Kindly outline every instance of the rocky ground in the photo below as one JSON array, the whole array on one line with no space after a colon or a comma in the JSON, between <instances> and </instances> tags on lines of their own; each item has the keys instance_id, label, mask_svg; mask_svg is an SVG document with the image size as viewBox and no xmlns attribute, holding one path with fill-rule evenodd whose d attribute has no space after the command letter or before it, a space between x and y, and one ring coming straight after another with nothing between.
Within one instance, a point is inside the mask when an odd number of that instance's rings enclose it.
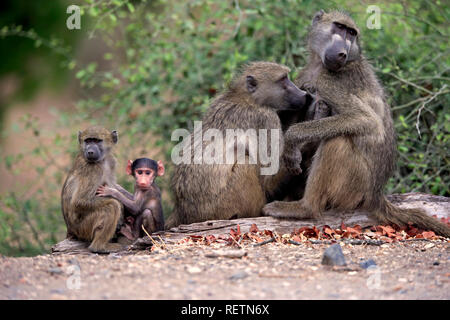
<instances>
[{"instance_id":1,"label":"rocky ground","mask_svg":"<svg viewBox=\"0 0 450 320\"><path fill-rule=\"evenodd\" d=\"M274 242L258 246L250 244L235 248L219 243L214 243L208 246L196 243L174 244L159 249L128 252L124 254L97 255L93 254L72 254L46 255L22 258L0 257L0 299L450 299L450 247L448 241L422 241L398 242L380 245L357 245L341 244L347 266L322 266L322 256L329 244L313 244L306 242L297 245ZM368 268L361 267L360 263L371 259L377 264Z\"/></svg>"}]
</instances>

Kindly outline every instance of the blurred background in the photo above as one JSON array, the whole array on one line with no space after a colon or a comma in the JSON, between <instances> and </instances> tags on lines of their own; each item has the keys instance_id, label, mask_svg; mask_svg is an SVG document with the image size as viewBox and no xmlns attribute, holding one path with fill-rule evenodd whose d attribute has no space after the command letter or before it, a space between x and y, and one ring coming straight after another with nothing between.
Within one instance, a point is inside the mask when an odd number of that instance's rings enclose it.
<instances>
[{"instance_id":1,"label":"blurred background","mask_svg":"<svg viewBox=\"0 0 450 320\"><path fill-rule=\"evenodd\" d=\"M99 124L119 131L117 176L119 183L132 190L132 181L125 173L126 160L142 156L165 160L167 173L158 183L164 191L163 198L166 218L172 209L169 181L171 171L170 152L175 142L170 141L171 132L177 128L192 129L194 120L199 119L213 97L223 89L235 69L243 63L253 60L268 60L286 64L292 68L291 79L306 62L306 37L313 14L320 9L344 9L352 15L360 27L364 52L373 65L386 90L387 97L393 111L398 138L398 169L389 182L386 193L417 191L449 196L450 81L450 7L448 1L353 1L289 0L181 1L169 0L45 1L3 0L0 5L0 253L4 255L32 255L48 252L51 245L65 238L65 226L60 209L60 190L77 149L76 133L91 124ZM71 14L65 12L71 3L81 7L81 29L69 30L65 22ZM368 29L366 23L372 14L366 11L369 5L377 5L381 10L381 29Z\"/></svg>"}]
</instances>

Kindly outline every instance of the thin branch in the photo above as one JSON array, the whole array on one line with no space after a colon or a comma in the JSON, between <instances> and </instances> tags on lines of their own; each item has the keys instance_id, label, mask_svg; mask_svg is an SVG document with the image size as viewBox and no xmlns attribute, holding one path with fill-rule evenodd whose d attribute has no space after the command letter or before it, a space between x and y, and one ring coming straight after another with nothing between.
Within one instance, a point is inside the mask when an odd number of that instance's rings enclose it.
<instances>
[{"instance_id":1,"label":"thin branch","mask_svg":"<svg viewBox=\"0 0 450 320\"><path fill-rule=\"evenodd\" d=\"M431 95L433 92L425 88L414 83L409 81L409 80L404 79L391 72L388 72L387 74L393 77L402 82L414 87Z\"/></svg>"},{"instance_id":2,"label":"thin branch","mask_svg":"<svg viewBox=\"0 0 450 320\"><path fill-rule=\"evenodd\" d=\"M421 134L419 126L420 120L420 116L423 109L425 108L426 104L430 103L433 100L439 95L443 93L442 92L447 86L447 84L444 84L439 91L434 93L430 98L423 102L421 106L418 110L418 112L416 120L416 128L419 135L419 138L421 138Z\"/></svg>"},{"instance_id":3,"label":"thin branch","mask_svg":"<svg viewBox=\"0 0 450 320\"><path fill-rule=\"evenodd\" d=\"M235 9L238 10L239 14L238 21L237 23L232 37L234 38L237 34L240 28L240 26L242 22L243 18L243 14L241 8L240 10L239 1L237 0L234 1L235 5Z\"/></svg>"}]
</instances>

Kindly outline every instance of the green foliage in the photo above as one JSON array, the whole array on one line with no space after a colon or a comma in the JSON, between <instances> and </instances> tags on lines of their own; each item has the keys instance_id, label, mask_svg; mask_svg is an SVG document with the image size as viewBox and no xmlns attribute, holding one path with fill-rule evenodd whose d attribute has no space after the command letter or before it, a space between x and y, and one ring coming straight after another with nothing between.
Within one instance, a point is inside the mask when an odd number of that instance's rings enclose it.
<instances>
[{"instance_id":1,"label":"green foliage","mask_svg":"<svg viewBox=\"0 0 450 320\"><path fill-rule=\"evenodd\" d=\"M360 27L365 55L369 58L386 90L387 97L393 111L398 138L398 169L387 186L387 193L419 191L448 196L450 182L448 149L450 136L449 88L450 52L448 48L450 8L441 2L405 1L397 4L389 1L377 2L381 10L381 29L368 29L365 22L371 13L366 13L367 6L359 1L305 1L283 0L222 1L200 0L185 2L165 0L153 1L138 1L116 0L99 2L85 0L83 19L90 19L92 25L87 34L106 43L110 49L103 57L109 67L102 67L94 62L75 68L75 75L85 90L87 97L78 103L76 113L60 113L60 127L66 127L88 122L98 123L118 129L120 134L119 165L123 166L131 151L138 148L140 154L148 154L151 149L159 150L169 161L171 148L176 142L170 141L172 131L177 128L193 129L193 121L199 119L216 93L222 90L236 68L250 60L270 60L286 64L292 68L292 78L307 59L306 37L312 16L320 9L343 8L350 12ZM34 165L45 185L38 188L39 192L25 197L9 194L0 196L0 219L8 222L0 228L1 251L8 254L33 253L47 248L64 229L59 206L54 194L60 188L67 169L51 170L53 165L48 155L75 153L75 132L70 136L52 136L56 143L47 151L42 143L26 154L4 157L4 161L13 171L16 156L26 159L48 159L47 165ZM131 180L122 174L118 181L131 188ZM170 213L171 201L165 196L164 208ZM168 177L164 177L162 188L168 191ZM170 177L171 164L168 160L166 166ZM45 175L49 169L53 175Z\"/></svg>"},{"instance_id":2,"label":"green foliage","mask_svg":"<svg viewBox=\"0 0 450 320\"><path fill-rule=\"evenodd\" d=\"M2 130L2 120L8 105L19 100L30 100L39 89L47 86L60 89L64 82L66 71L74 67L75 61L71 60L69 45L75 44L81 32L75 30L70 32L65 28L66 10L67 3L63 0L55 0L48 4L38 1L16 0L3 0L0 12L0 67L0 75L5 77L14 83L14 90L2 95L0 102L0 130Z\"/></svg>"}]
</instances>

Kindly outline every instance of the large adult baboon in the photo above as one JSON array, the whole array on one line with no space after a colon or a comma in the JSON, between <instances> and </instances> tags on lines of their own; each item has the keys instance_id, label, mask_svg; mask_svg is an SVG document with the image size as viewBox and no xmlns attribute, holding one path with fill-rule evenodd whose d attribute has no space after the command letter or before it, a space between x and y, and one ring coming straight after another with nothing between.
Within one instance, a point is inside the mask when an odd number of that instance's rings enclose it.
<instances>
[{"instance_id":1,"label":"large adult baboon","mask_svg":"<svg viewBox=\"0 0 450 320\"><path fill-rule=\"evenodd\" d=\"M332 110L333 115L327 118L295 124L287 130L285 137L285 149L286 163L296 170L300 164L296 159L298 152L297 148L310 141L320 141L320 145L315 155L308 178L304 195L300 201L288 202L274 202L265 206L263 210L265 214L277 217L298 218L318 216L327 209L348 210L359 208L369 211L382 223L393 223L399 225L404 225L410 222L445 236L450 236L450 227L427 215L421 209L401 209L389 203L383 194L383 188L395 167L396 143L391 111L385 100L384 92L376 77L372 68L360 52L359 31L353 20L347 14L336 11L328 13L320 11L314 17L309 38L310 57L307 65L301 72L296 82L300 88L316 91L319 99L323 100Z\"/></svg>"},{"instance_id":2,"label":"large adult baboon","mask_svg":"<svg viewBox=\"0 0 450 320\"><path fill-rule=\"evenodd\" d=\"M67 226L67 238L74 238L91 242L89 248L91 252L104 253L120 250L121 245L109 242L113 237L122 214L122 205L115 199L96 196L96 192L99 186L117 186L114 172L115 166L115 160L111 150L118 140L117 131L110 132L102 127L91 127L78 134L79 146L79 152L63 186L61 198L63 215Z\"/></svg>"},{"instance_id":3,"label":"large adult baboon","mask_svg":"<svg viewBox=\"0 0 450 320\"><path fill-rule=\"evenodd\" d=\"M181 164L177 166L172 178L172 186L175 197L175 208L166 225L170 227L183 223L190 223L214 219L229 219L235 217L244 217L259 216L267 199L275 196L279 184L288 175L279 158L283 145L281 126L277 111L289 109L298 109L310 104L312 99L303 91L298 89L288 78L289 68L278 64L266 62L256 62L248 65L241 72L235 76L228 88L213 101L210 107L203 117L201 134L205 136L212 133L216 135L214 139L210 137L204 141L194 141L193 152L188 157L192 164ZM229 150L234 156L235 162L225 164L224 157L213 163L205 162L196 164L195 156L196 152L209 149L214 153L213 158L223 151L225 155ZM261 170L264 166L261 160L261 151L277 158L275 160L281 166L277 174L261 175ZM258 150L258 155L252 154L253 147L251 137L253 129L258 142L263 134L268 139L267 144L268 150ZM228 149L224 139L216 138L220 136L224 138L230 133L228 129L242 132ZM245 163L239 162L236 156L242 146ZM271 132L260 133L260 129L275 130L279 137L271 138ZM186 141L196 136L196 131ZM278 153L271 148L280 148Z\"/></svg>"}]
</instances>

